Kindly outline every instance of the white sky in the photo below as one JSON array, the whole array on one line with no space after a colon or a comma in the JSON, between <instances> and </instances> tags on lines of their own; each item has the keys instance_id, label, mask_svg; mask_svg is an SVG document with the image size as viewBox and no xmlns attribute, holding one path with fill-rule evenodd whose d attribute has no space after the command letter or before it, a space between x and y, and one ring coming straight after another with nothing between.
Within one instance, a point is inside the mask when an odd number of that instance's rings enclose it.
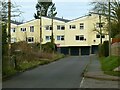
<instances>
[{"instance_id":1,"label":"white sky","mask_svg":"<svg viewBox=\"0 0 120 90\"><path fill-rule=\"evenodd\" d=\"M68 19L72 19L77 18L81 16L83 16L87 14L88 14L89 10L91 10L91 5L89 5L91 0L53 0L53 1L55 4L57 12L57 17L62 17ZM10 0L14 3L15 3L20 6L20 10L23 12L25 12L20 16L22 17L17 18L17 20L22 21L22 20L27 21L34 19L34 13L36 13L36 9L35 6L37 2L37 0ZM16 19L15 17L14 19Z\"/></svg>"}]
</instances>

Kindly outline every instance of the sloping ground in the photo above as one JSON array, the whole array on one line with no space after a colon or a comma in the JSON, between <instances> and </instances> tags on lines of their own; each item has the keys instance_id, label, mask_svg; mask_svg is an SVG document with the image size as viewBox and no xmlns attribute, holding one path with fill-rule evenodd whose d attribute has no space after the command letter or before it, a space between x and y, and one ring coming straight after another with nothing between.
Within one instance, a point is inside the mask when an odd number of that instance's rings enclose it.
<instances>
[{"instance_id":1,"label":"sloping ground","mask_svg":"<svg viewBox=\"0 0 120 90\"><path fill-rule=\"evenodd\" d=\"M114 69L120 66L120 56L110 56L108 57L104 58L106 57L104 57L100 59L101 63L101 67L104 72L105 73L111 75L120 76L120 72L118 71L114 71Z\"/></svg>"}]
</instances>

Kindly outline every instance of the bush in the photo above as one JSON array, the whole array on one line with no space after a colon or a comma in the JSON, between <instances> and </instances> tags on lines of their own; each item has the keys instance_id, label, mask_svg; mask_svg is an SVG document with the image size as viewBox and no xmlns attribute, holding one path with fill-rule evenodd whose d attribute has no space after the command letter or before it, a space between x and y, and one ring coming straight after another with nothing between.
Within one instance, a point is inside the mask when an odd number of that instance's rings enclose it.
<instances>
[{"instance_id":1,"label":"bush","mask_svg":"<svg viewBox=\"0 0 120 90\"><path fill-rule=\"evenodd\" d=\"M114 37L116 38L120 38L120 34L118 34Z\"/></svg>"},{"instance_id":2,"label":"bush","mask_svg":"<svg viewBox=\"0 0 120 90\"><path fill-rule=\"evenodd\" d=\"M105 42L101 45L99 45L99 55L100 57L104 57L105 55L105 57L109 56L109 42L107 41L103 41Z\"/></svg>"},{"instance_id":3,"label":"bush","mask_svg":"<svg viewBox=\"0 0 120 90\"><path fill-rule=\"evenodd\" d=\"M55 50L56 47L55 44L49 43L47 43L43 45L42 44L44 51L41 52L39 49L39 43L29 44L27 42L21 41L23 42L14 43L12 44L11 53L12 54L11 57L15 57L10 59L12 60L8 60L8 56L6 57L4 57L3 66L3 76L7 76L11 75L16 72L19 71L25 71L27 69L32 68L41 64L46 64L56 60L57 59L62 57L64 55L62 55L55 53L54 54L50 52L54 52L52 51ZM16 65L16 69L15 67Z\"/></svg>"},{"instance_id":4,"label":"bush","mask_svg":"<svg viewBox=\"0 0 120 90\"><path fill-rule=\"evenodd\" d=\"M56 45L51 43L52 42L47 42L47 43L42 45L43 51L45 52L49 52L50 53L54 51L56 51Z\"/></svg>"}]
</instances>

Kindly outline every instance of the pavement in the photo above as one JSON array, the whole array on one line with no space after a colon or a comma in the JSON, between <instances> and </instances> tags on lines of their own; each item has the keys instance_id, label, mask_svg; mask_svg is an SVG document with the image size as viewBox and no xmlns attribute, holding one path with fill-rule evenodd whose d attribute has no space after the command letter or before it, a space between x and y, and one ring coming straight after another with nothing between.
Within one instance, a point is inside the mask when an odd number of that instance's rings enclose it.
<instances>
[{"instance_id":1,"label":"pavement","mask_svg":"<svg viewBox=\"0 0 120 90\"><path fill-rule=\"evenodd\" d=\"M91 55L90 58L90 62L87 67L85 72L84 75L83 79L80 85L80 88L116 88L120 90L120 77L108 75L104 74L102 70L101 71L101 66L97 56L93 55Z\"/></svg>"}]
</instances>

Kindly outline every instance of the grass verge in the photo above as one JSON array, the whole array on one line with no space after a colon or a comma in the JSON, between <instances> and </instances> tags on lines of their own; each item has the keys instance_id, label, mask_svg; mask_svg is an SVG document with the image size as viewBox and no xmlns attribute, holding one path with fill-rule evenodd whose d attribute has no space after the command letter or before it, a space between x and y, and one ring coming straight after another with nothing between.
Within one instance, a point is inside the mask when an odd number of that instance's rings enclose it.
<instances>
[{"instance_id":1,"label":"grass verge","mask_svg":"<svg viewBox=\"0 0 120 90\"><path fill-rule=\"evenodd\" d=\"M109 56L107 57L102 57L100 58L101 66L101 67L105 74L116 76L120 76L120 72L118 71L119 72L115 71L112 71L119 66L120 66L120 56Z\"/></svg>"}]
</instances>

